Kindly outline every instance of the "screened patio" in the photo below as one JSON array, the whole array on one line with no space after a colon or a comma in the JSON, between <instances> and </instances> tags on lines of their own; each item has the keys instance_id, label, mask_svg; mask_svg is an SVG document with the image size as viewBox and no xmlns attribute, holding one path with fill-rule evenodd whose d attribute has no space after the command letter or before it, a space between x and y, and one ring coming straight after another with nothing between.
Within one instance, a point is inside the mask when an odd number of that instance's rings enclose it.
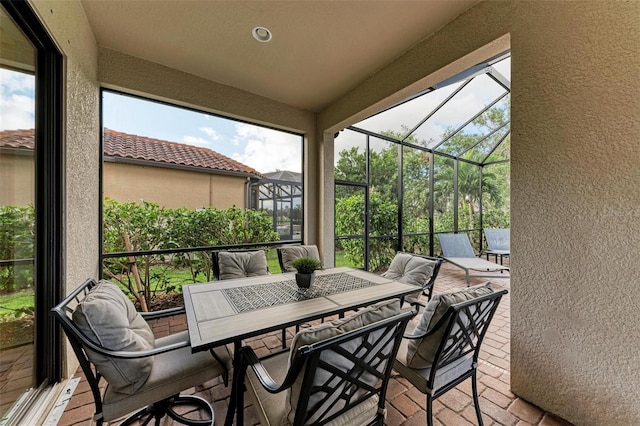
<instances>
[{"instance_id":1,"label":"screened patio","mask_svg":"<svg viewBox=\"0 0 640 426\"><path fill-rule=\"evenodd\" d=\"M397 248L438 254L437 232L465 232L482 250L481 228L506 222L512 230L509 392L577 424L637 424L640 417L635 369L638 343L623 324L638 323L637 249L638 151L639 126L633 112L638 110L640 64L638 57L640 10L634 2L593 3L483 2L380 2L198 2L188 7L182 2L132 2L82 1L2 1L3 25L12 21L31 53L1 65L34 76L33 101L21 103L32 109L36 139L33 177L35 224L33 315L35 326L32 370L24 376L21 385L34 391L26 401L41 410L76 372L77 363L48 310L88 277L98 278L103 271L102 184L102 90L112 90L301 135L303 139L303 190L301 242L319 245L326 267L344 261L375 271ZM430 105L417 117L403 117L399 126L373 126L391 107L427 100L440 89L467 90L448 79L467 80L461 73L509 51L513 60L509 80L477 74L499 106L510 103L509 115L500 124L482 128L484 103L462 121L428 134L429 113L446 115L446 106ZM472 184L469 192L462 191L467 164L473 180L482 181L504 168L509 199L495 200L487 186ZM272 44L259 43L250 36L256 19L268 17L276 27ZM352 227L340 228L337 202L353 197L354 218ZM359 162L353 171L337 164L346 148ZM367 228L374 211L384 226ZM213 396L218 411L224 411L225 398ZM493 401L512 397L494 388ZM442 188L434 180L436 174L450 177ZM488 218L492 206L498 206L499 216ZM418 187L429 192L411 194Z\"/></svg>"}]
</instances>

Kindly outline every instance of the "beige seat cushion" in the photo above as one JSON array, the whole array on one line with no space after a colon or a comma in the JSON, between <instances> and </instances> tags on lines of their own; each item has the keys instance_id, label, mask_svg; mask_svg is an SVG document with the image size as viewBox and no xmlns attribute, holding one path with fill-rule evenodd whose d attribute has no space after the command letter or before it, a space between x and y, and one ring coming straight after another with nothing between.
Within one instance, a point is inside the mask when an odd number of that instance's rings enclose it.
<instances>
[{"instance_id":1,"label":"beige seat cushion","mask_svg":"<svg viewBox=\"0 0 640 426\"><path fill-rule=\"evenodd\" d=\"M218 252L218 262L220 274L220 280L266 275L268 274L267 261L266 256L263 250L248 252Z\"/></svg>"},{"instance_id":2,"label":"beige seat cushion","mask_svg":"<svg viewBox=\"0 0 640 426\"><path fill-rule=\"evenodd\" d=\"M295 260L301 257L310 257L320 261L320 258L317 246L313 245L304 245L300 246L295 246L283 247L279 249L281 255L283 267L284 270L281 272L296 272L296 269L290 264Z\"/></svg>"},{"instance_id":3,"label":"beige seat cushion","mask_svg":"<svg viewBox=\"0 0 640 426\"><path fill-rule=\"evenodd\" d=\"M258 413L262 426L277 426L292 425L291 421L287 416L287 402L288 392L282 392L275 394L267 392L258 380L250 367L246 376L247 391ZM374 419L377 413L378 396L366 400L353 409L328 424L330 426L360 426L368 424ZM284 352L262 362L273 379L279 384L283 382L288 370L288 353Z\"/></svg>"},{"instance_id":4,"label":"beige seat cushion","mask_svg":"<svg viewBox=\"0 0 640 426\"><path fill-rule=\"evenodd\" d=\"M103 409L105 422L116 419L124 415L203 383L223 374L224 369L208 351L192 353L190 345L185 347L153 356L154 361L149 377L134 395L128 395L117 392L111 385L107 387L104 398ZM160 347L183 341L189 341L188 331L184 331L165 337L156 339L156 346ZM230 372L231 366L231 358L226 346L215 348L215 353Z\"/></svg>"},{"instance_id":5,"label":"beige seat cushion","mask_svg":"<svg viewBox=\"0 0 640 426\"><path fill-rule=\"evenodd\" d=\"M107 349L115 351L128 351L133 352L153 349L155 345L154 335L145 320L136 310L133 304L115 284L102 280L96 285L74 311L72 317L77 326L90 340ZM122 394L132 394L138 391L144 384L152 371L153 357L134 359L113 358L87 350L88 357L112 388Z\"/></svg>"},{"instance_id":6,"label":"beige seat cushion","mask_svg":"<svg viewBox=\"0 0 640 426\"><path fill-rule=\"evenodd\" d=\"M414 335L423 334L431 330L439 321L451 305L492 293L491 283L487 282L482 284L447 293L435 295L426 307L418 325L414 331ZM420 369L428 368L432 365L436 352L445 332L443 328L430 335L421 339L409 340L407 349L406 362L408 367Z\"/></svg>"},{"instance_id":7,"label":"beige seat cushion","mask_svg":"<svg viewBox=\"0 0 640 426\"><path fill-rule=\"evenodd\" d=\"M421 369L413 368L408 365L407 359L410 340L403 338L394 363L394 370L411 382L417 389L423 393L432 393L468 371L472 368L473 354L469 354L439 369L436 374L433 389L430 389L427 384L431 371L431 367Z\"/></svg>"},{"instance_id":8,"label":"beige seat cushion","mask_svg":"<svg viewBox=\"0 0 640 426\"><path fill-rule=\"evenodd\" d=\"M294 338L291 345L289 365L300 347L322 341L348 332L382 320L400 314L400 300L393 299L380 302L365 308L350 316L321 324L301 330ZM287 393L286 408L288 421L292 423L295 416L295 410L302 388L303 377L299 376ZM350 365L345 365L345 358L328 359L324 358L333 356L332 352L328 351L321 355L322 358L346 372ZM354 352L360 341L349 341L344 345L352 347ZM372 409L365 411L365 417L371 415L372 420L378 411ZM323 383L326 379L320 372L316 379L318 383ZM322 399L318 396L312 396L309 403L313 405L315 400ZM341 420L354 414L350 412L339 417ZM341 404L335 401L335 411L341 409ZM372 376L370 385L374 385L377 380ZM373 339L377 336L373 334L368 338ZM362 420L358 414L358 420Z\"/></svg>"}]
</instances>

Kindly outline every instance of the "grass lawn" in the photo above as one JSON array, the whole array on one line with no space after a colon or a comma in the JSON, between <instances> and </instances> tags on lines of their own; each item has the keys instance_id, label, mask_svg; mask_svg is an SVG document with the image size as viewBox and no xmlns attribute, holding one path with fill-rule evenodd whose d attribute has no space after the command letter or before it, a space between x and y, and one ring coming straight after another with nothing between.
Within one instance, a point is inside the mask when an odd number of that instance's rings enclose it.
<instances>
[{"instance_id":1,"label":"grass lawn","mask_svg":"<svg viewBox=\"0 0 640 426\"><path fill-rule=\"evenodd\" d=\"M34 307L34 293L32 288L12 293L0 295L0 318L9 315L13 316L16 312L22 312L26 309Z\"/></svg>"}]
</instances>

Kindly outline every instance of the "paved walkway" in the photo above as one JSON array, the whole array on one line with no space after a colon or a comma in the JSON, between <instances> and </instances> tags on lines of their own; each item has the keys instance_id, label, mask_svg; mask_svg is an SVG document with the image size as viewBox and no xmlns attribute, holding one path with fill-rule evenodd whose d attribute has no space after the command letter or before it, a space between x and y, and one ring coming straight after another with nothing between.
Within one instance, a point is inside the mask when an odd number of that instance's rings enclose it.
<instances>
[{"instance_id":1,"label":"paved walkway","mask_svg":"<svg viewBox=\"0 0 640 426\"><path fill-rule=\"evenodd\" d=\"M566 426L568 423L515 396L510 391L510 293L503 298L485 339L481 353L478 380L478 390L485 426L498 425L521 426L531 425L550 426ZM388 413L385 424L391 426L426 425L425 396L394 372L387 391ZM466 381L434 402L435 425L454 426L473 425L477 422L471 396L471 382ZM82 379L58 425L88 425L94 410L92 397L87 382ZM188 393L194 393L212 402L216 416L216 425L222 425L229 399L230 386L226 389L219 378L191 389ZM464 272L446 263L442 268L434 289L435 294L465 286ZM281 349L280 332L276 332L245 342L251 345L259 357ZM161 319L153 325L154 332L160 336L187 329L184 318ZM254 408L250 405L245 408L245 425L259 425ZM504 288L509 289L509 278L490 279L498 289ZM482 283L484 279L474 278L472 283ZM292 339L294 330L290 328L288 340Z\"/></svg>"}]
</instances>

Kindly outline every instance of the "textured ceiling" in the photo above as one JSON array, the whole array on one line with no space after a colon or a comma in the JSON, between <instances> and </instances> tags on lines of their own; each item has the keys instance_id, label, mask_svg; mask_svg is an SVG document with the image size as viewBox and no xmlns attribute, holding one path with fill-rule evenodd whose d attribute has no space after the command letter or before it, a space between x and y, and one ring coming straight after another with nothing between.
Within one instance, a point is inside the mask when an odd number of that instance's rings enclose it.
<instances>
[{"instance_id":1,"label":"textured ceiling","mask_svg":"<svg viewBox=\"0 0 640 426\"><path fill-rule=\"evenodd\" d=\"M316 112L320 111L386 64L469 8L477 1L200 1L136 1L84 0L82 4L99 45L291 105ZM255 26L265 26L273 32L273 40L268 43L260 43L253 39L251 32Z\"/></svg>"}]
</instances>

